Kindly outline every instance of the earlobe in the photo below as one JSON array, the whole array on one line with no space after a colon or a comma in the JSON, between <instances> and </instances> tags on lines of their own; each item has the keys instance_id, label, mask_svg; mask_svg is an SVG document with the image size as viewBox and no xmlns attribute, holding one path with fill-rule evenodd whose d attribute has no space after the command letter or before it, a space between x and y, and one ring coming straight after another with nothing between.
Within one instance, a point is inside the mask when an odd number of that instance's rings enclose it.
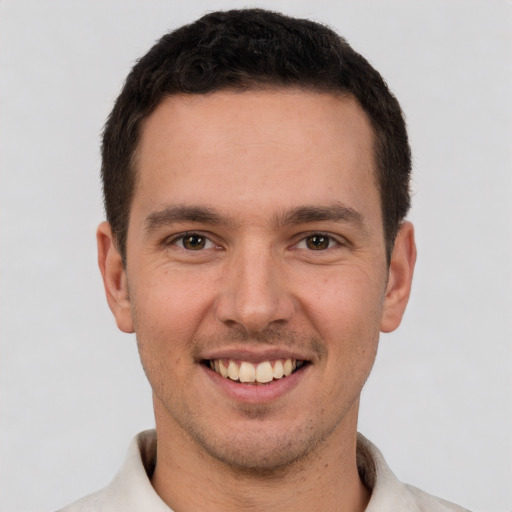
<instances>
[{"instance_id":1,"label":"earlobe","mask_svg":"<svg viewBox=\"0 0 512 512\"><path fill-rule=\"evenodd\" d=\"M98 263L103 279L106 296L108 304L116 320L118 326L121 331L128 333L134 332L127 282L126 273L121 256L118 251L115 242L109 222L104 222L99 225L97 232Z\"/></svg>"},{"instance_id":2,"label":"earlobe","mask_svg":"<svg viewBox=\"0 0 512 512\"><path fill-rule=\"evenodd\" d=\"M384 302L383 316L381 322L381 332L390 332L394 330L399 326L409 298L416 259L416 248L414 236L414 226L409 222L404 222L401 227L395 241L390 263L388 280Z\"/></svg>"}]
</instances>

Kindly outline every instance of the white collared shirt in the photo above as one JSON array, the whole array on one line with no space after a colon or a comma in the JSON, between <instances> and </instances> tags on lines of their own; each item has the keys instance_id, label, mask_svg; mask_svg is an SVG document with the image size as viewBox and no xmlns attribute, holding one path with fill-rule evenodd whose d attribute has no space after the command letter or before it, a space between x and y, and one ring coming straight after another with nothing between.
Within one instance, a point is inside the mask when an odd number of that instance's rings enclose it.
<instances>
[{"instance_id":1,"label":"white collared shirt","mask_svg":"<svg viewBox=\"0 0 512 512\"><path fill-rule=\"evenodd\" d=\"M153 473L156 456L156 430L148 430L137 435L131 442L123 465L118 473L107 487L76 502L60 510L60 512L172 512L152 487L149 475ZM376 447L359 433L357 448L357 460L359 472L364 482L371 491L371 497L366 512L468 512L467 510L456 505L428 494L412 486L400 482L388 467L382 455Z\"/></svg>"}]
</instances>

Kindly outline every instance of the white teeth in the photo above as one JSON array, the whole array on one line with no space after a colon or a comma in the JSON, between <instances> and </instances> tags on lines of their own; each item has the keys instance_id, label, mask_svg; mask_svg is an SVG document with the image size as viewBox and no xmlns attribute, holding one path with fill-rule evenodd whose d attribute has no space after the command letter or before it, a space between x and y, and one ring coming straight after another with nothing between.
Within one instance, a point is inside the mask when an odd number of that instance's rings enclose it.
<instances>
[{"instance_id":1,"label":"white teeth","mask_svg":"<svg viewBox=\"0 0 512 512\"><path fill-rule=\"evenodd\" d=\"M242 362L240 366L239 373L239 380L242 382L254 382L256 379L256 371L254 367L251 363L246 362Z\"/></svg>"},{"instance_id":2,"label":"white teeth","mask_svg":"<svg viewBox=\"0 0 512 512\"><path fill-rule=\"evenodd\" d=\"M220 373L222 377L227 378L229 374L228 372L228 368L223 364L222 360L219 360L219 365ZM217 373L219 373L218 371Z\"/></svg>"},{"instance_id":3,"label":"white teeth","mask_svg":"<svg viewBox=\"0 0 512 512\"><path fill-rule=\"evenodd\" d=\"M298 367L304 365L301 360L298 365L296 360L292 359L269 361L264 361L255 366L255 365L249 362L245 361L238 363L233 360L227 360L218 359L209 361L210 368L223 377L228 378L234 381L239 381L245 383L267 383L275 379L277 380L288 376Z\"/></svg>"},{"instance_id":4,"label":"white teeth","mask_svg":"<svg viewBox=\"0 0 512 512\"><path fill-rule=\"evenodd\" d=\"M261 383L265 383L269 382L273 380L273 372L272 367L269 361L266 361L259 364L256 369L256 380Z\"/></svg>"},{"instance_id":5,"label":"white teeth","mask_svg":"<svg viewBox=\"0 0 512 512\"><path fill-rule=\"evenodd\" d=\"M289 359L287 359L284 363L283 367L283 371L285 376L289 376L292 373L293 369L293 365L291 360Z\"/></svg>"},{"instance_id":6,"label":"white teeth","mask_svg":"<svg viewBox=\"0 0 512 512\"><path fill-rule=\"evenodd\" d=\"M239 376L239 368L237 364L233 361L230 361L228 367L228 377L232 380L238 380Z\"/></svg>"},{"instance_id":7,"label":"white teeth","mask_svg":"<svg viewBox=\"0 0 512 512\"><path fill-rule=\"evenodd\" d=\"M274 365L273 372L273 377L277 379L278 379L282 378L284 374L283 363L279 360L277 360Z\"/></svg>"}]
</instances>

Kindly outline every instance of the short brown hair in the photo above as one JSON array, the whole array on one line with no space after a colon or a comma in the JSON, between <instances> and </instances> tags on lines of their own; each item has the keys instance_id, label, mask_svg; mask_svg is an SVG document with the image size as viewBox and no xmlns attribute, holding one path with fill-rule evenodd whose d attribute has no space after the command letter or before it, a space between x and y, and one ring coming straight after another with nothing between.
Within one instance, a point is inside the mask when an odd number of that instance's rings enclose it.
<instances>
[{"instance_id":1,"label":"short brown hair","mask_svg":"<svg viewBox=\"0 0 512 512\"><path fill-rule=\"evenodd\" d=\"M290 87L327 92L349 94L355 97L370 119L375 135L374 148L388 259L398 230L410 207L409 185L411 166L411 155L404 118L399 104L378 72L340 36L324 25L305 19L299 19L260 9L244 9L210 13L190 24L164 35L132 69L105 125L102 148L102 177L106 214L124 263L126 263L126 242L130 208L136 182L136 174L133 161L139 138L142 121L149 116L165 97L178 93L203 94L224 89L248 90L260 87Z\"/></svg>"}]
</instances>

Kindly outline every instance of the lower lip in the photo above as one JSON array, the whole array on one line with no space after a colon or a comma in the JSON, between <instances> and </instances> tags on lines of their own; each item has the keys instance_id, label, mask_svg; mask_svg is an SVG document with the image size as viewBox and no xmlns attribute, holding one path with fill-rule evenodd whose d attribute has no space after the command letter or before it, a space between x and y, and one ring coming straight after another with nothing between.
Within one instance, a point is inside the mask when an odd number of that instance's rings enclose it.
<instances>
[{"instance_id":1,"label":"lower lip","mask_svg":"<svg viewBox=\"0 0 512 512\"><path fill-rule=\"evenodd\" d=\"M308 363L287 377L272 381L267 384L246 384L223 377L218 374L204 365L201 365L203 370L212 383L219 388L222 392L238 402L251 403L267 403L275 401L295 388L305 376L310 366Z\"/></svg>"}]
</instances>

